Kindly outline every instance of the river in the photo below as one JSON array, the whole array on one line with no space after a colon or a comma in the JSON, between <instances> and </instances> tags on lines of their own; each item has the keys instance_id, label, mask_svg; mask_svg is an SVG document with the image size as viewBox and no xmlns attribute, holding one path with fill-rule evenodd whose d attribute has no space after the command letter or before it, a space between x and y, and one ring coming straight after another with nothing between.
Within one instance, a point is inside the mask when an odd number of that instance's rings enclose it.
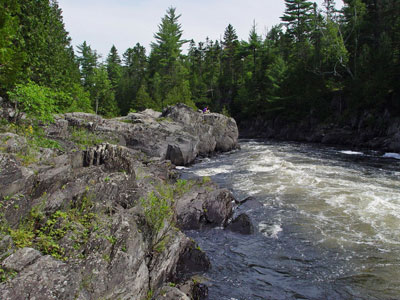
<instances>
[{"instance_id":1,"label":"river","mask_svg":"<svg viewBox=\"0 0 400 300\"><path fill-rule=\"evenodd\" d=\"M309 144L250 140L242 140L240 150L209 159L205 159L189 168L182 169L183 178L209 176L221 186L230 189L237 199L242 199L251 196L258 201L249 201L235 211L236 215L244 212L250 215L256 230L254 234L246 236L218 228L187 232L211 258L212 269L204 275L208 280L209 300L298 299L400 299L400 158L399 154L347 149Z\"/></svg>"}]
</instances>

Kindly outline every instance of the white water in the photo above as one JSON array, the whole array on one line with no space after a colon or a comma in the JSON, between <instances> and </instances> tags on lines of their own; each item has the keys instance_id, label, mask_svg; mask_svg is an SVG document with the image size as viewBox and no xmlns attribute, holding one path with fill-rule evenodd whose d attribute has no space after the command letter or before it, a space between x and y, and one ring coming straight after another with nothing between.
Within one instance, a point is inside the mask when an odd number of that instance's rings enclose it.
<instances>
[{"instance_id":1,"label":"white water","mask_svg":"<svg viewBox=\"0 0 400 300\"><path fill-rule=\"evenodd\" d=\"M386 153L382 156L388 158L400 159L400 154L398 153Z\"/></svg>"},{"instance_id":2,"label":"white water","mask_svg":"<svg viewBox=\"0 0 400 300\"><path fill-rule=\"evenodd\" d=\"M373 157L362 152L329 148L315 150L310 146L298 144L283 144L248 142L243 144L241 151L221 158L219 163L209 161L194 168L192 172L199 176L209 176L226 183L239 195L247 196L251 195L263 203L264 208L273 210L273 215L268 214L268 219L258 221L257 230L269 240L279 240L290 236L304 240L311 245L309 250L305 250L301 255L307 256L307 252L316 249L326 251L343 263L341 268L332 268L328 277L332 280L344 280L345 284L361 290L361 294L370 296L358 299L400 299L400 164L394 159L400 159L400 155L386 153L383 158ZM334 262L326 261L327 269Z\"/></svg>"}]
</instances>

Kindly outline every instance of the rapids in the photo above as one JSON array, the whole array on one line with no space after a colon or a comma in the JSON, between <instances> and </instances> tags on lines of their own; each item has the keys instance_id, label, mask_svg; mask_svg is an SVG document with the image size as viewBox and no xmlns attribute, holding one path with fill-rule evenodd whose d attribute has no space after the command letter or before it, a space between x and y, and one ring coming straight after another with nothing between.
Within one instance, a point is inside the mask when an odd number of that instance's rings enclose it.
<instances>
[{"instance_id":1,"label":"rapids","mask_svg":"<svg viewBox=\"0 0 400 300\"><path fill-rule=\"evenodd\" d=\"M182 171L183 178L209 176L221 186L230 189L238 199L251 196L258 201L250 201L237 209L236 214L245 212L251 216L257 232L248 237L217 228L198 232L187 232L209 254L213 267L205 276L208 280L210 300L295 299L400 299L400 155L306 144L249 140L240 142L242 149L210 159L206 159Z\"/></svg>"}]
</instances>

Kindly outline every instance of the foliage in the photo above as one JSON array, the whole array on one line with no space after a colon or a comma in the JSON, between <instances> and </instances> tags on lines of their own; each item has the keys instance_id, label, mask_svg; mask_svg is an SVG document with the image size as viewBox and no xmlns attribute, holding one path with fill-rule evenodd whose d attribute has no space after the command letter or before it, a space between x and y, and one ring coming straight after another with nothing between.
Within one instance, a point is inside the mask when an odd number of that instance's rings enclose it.
<instances>
[{"instance_id":1,"label":"foliage","mask_svg":"<svg viewBox=\"0 0 400 300\"><path fill-rule=\"evenodd\" d=\"M90 194L85 193L78 201L72 202L68 210L63 212L59 210L47 216L42 210L43 204L34 207L24 221L19 224L18 228L14 229L10 228L8 230L15 244L18 248L29 247L33 247L45 254L52 255L55 259L68 260L65 251L60 244L60 240L68 234L72 232L77 250L87 242L89 232L95 231L97 227L97 215L92 211L93 205Z\"/></svg>"},{"instance_id":2,"label":"foliage","mask_svg":"<svg viewBox=\"0 0 400 300\"><path fill-rule=\"evenodd\" d=\"M104 142L104 140L100 138L95 134L83 128L81 128L73 127L71 131L71 137L73 142L78 145L78 146L81 150L85 150L88 148Z\"/></svg>"},{"instance_id":3,"label":"foliage","mask_svg":"<svg viewBox=\"0 0 400 300\"><path fill-rule=\"evenodd\" d=\"M149 95L147 87L146 79L148 60L146 54L146 49L138 43L132 48L128 48L123 55L123 60L124 64L122 67L122 76L118 86L117 101L122 114L125 115L130 108L140 109L157 107L157 103Z\"/></svg>"},{"instance_id":4,"label":"foliage","mask_svg":"<svg viewBox=\"0 0 400 300\"><path fill-rule=\"evenodd\" d=\"M178 179L174 186L174 193L179 195L180 196L181 196L187 192L190 191L194 184L194 181L190 181L182 179Z\"/></svg>"},{"instance_id":5,"label":"foliage","mask_svg":"<svg viewBox=\"0 0 400 300\"><path fill-rule=\"evenodd\" d=\"M0 283L5 282L11 279L17 275L17 272L12 270L4 269L1 266L0 269Z\"/></svg>"},{"instance_id":6,"label":"foliage","mask_svg":"<svg viewBox=\"0 0 400 300\"><path fill-rule=\"evenodd\" d=\"M157 196L154 192L150 192L146 198L141 198L141 204L144 210L145 216L147 223L150 227L154 236L156 236L160 231L165 226L166 222L170 222L173 214L171 206L171 200L169 197L161 196Z\"/></svg>"},{"instance_id":7,"label":"foliage","mask_svg":"<svg viewBox=\"0 0 400 300\"><path fill-rule=\"evenodd\" d=\"M22 84L17 85L14 91L7 92L11 100L15 105L17 117L18 121L22 116L22 112L26 114L28 118L35 119L44 122L49 122L53 121L52 114L56 112L55 99L57 93L50 89L46 87L38 85L32 82L28 82L30 83L24 85Z\"/></svg>"},{"instance_id":8,"label":"foliage","mask_svg":"<svg viewBox=\"0 0 400 300\"><path fill-rule=\"evenodd\" d=\"M20 4L15 0L5 0L0 3L0 96L3 96L5 90L13 88L14 85L18 78L21 74L22 64L25 58L26 54L21 51L22 46L20 33L18 29L19 24L19 20L16 15L20 10Z\"/></svg>"},{"instance_id":9,"label":"foliage","mask_svg":"<svg viewBox=\"0 0 400 300\"><path fill-rule=\"evenodd\" d=\"M312 2L305 0L285 0L286 9L284 15L280 18L286 23L287 29L287 33L293 38L295 42L302 42L310 32L311 26L312 12Z\"/></svg>"},{"instance_id":10,"label":"foliage","mask_svg":"<svg viewBox=\"0 0 400 300\"><path fill-rule=\"evenodd\" d=\"M137 93L136 96L135 102L131 110L134 109L136 112L136 110L141 111L147 108L149 108L155 110L159 110L160 107L158 103L157 103L152 99L147 91L145 84L142 84Z\"/></svg>"},{"instance_id":11,"label":"foliage","mask_svg":"<svg viewBox=\"0 0 400 300\"><path fill-rule=\"evenodd\" d=\"M161 109L170 104L174 104L180 102L191 102L191 97L188 82L185 81L187 74L182 62L180 58L182 45L187 42L181 39L183 32L178 21L181 16L176 14L176 8L170 7L161 21L158 32L154 35L156 42L152 43L152 50L149 61L151 74L156 85L154 93L158 92L160 99L156 99L160 102ZM157 76L161 76L162 80L157 80Z\"/></svg>"},{"instance_id":12,"label":"foliage","mask_svg":"<svg viewBox=\"0 0 400 300\"><path fill-rule=\"evenodd\" d=\"M120 57L115 46L111 48L104 65L99 62L99 56L86 41L79 45L76 57L63 23L61 12L56 1L40 0L23 1L5 0L0 3L0 97L8 96L32 117L48 121L52 112L94 111L107 117L128 113L131 108L138 111L149 107L159 111L168 105L183 102L194 108L208 106L212 111L225 113L234 117L238 122L254 118L272 119L278 117L283 120L300 121L312 115L322 120L338 113L330 104L332 97L340 93L346 101L337 118L360 113L367 110L377 114L387 110L396 116L400 113L398 75L400 71L400 2L396 0L375 1L369 0L344 0L341 11L335 10L335 0L324 0L321 10L316 4L306 0L284 0L285 10L281 18L282 24L272 27L265 37L257 33L257 24L253 23L247 40L239 40L234 27L229 23L220 40L191 41L187 55L182 52L182 46L189 41L183 39L183 31L176 8L169 7L160 22L148 56L145 47L139 44L129 48ZM32 113L28 109L31 100L36 103Z\"/></svg>"},{"instance_id":13,"label":"foliage","mask_svg":"<svg viewBox=\"0 0 400 300\"><path fill-rule=\"evenodd\" d=\"M96 51L92 50L90 46L84 41L82 44L77 47L79 56L77 56L77 62L79 63L80 69L80 74L83 86L87 89L92 86L91 77L95 76L94 75L95 70L97 66L98 55L97 55Z\"/></svg>"},{"instance_id":14,"label":"foliage","mask_svg":"<svg viewBox=\"0 0 400 300\"><path fill-rule=\"evenodd\" d=\"M0 12L0 66L0 86L9 90L14 88L16 83L26 83L29 79L39 85L68 91L73 84L79 82L79 74L78 67L75 62L69 36L65 30L61 14L57 1L41 0L31 0L23 1L7 0L2 2Z\"/></svg>"},{"instance_id":15,"label":"foliage","mask_svg":"<svg viewBox=\"0 0 400 300\"><path fill-rule=\"evenodd\" d=\"M106 66L102 65L100 67L95 69L92 77L91 78L92 85L90 89L90 93L93 107L95 108L95 112L100 114L106 117L113 117L118 115L119 111L112 86L112 84L108 77Z\"/></svg>"}]
</instances>

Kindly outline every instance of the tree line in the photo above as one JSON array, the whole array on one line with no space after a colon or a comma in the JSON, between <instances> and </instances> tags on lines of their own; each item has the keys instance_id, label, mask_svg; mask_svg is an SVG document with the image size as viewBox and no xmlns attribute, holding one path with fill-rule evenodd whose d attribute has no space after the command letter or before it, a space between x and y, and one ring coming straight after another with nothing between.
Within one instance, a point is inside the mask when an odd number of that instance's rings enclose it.
<instances>
[{"instance_id":1,"label":"tree line","mask_svg":"<svg viewBox=\"0 0 400 300\"><path fill-rule=\"evenodd\" d=\"M85 42L78 46L75 54L71 44L71 40L65 29L61 11L56 0L3 0L0 4L0 95L12 102L38 98L43 103L50 102L53 112L78 111L90 111L109 117L149 108L160 110L169 105L181 102L193 107L202 108L207 105L213 111L230 114L240 121L258 117L269 118L280 116L288 120L297 121L307 116L313 116L321 121L331 118L333 109L339 109L343 116L367 110L378 113L388 110L394 115L400 112L399 92L400 66L400 2L396 0L345 0L342 10L336 10L334 0L325 0L322 8L307 0L285 0L286 9L281 17L282 23L273 27L263 36L258 33L256 23L250 28L247 40L239 40L234 27L229 24L220 40L190 41L182 39L183 30L179 20L180 16L174 7L168 8L159 25L148 55L144 46L138 43L120 55L114 45L105 60L101 61L95 49ZM332 108L332 100L335 96L345 100L339 107ZM189 44L187 53L182 52L183 44Z\"/></svg>"}]
</instances>

